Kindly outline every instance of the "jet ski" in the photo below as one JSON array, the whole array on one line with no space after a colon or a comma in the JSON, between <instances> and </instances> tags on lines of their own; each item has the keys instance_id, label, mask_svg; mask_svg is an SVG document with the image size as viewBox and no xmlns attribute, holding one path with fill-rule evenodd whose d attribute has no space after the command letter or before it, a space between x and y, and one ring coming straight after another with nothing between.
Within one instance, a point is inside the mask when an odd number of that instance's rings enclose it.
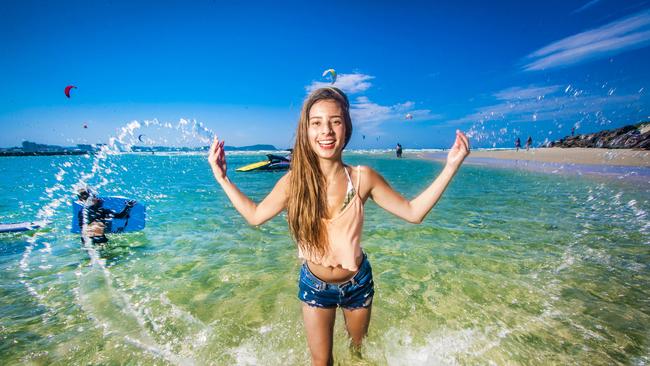
<instances>
[{"instance_id":1,"label":"jet ski","mask_svg":"<svg viewBox=\"0 0 650 366\"><path fill-rule=\"evenodd\" d=\"M254 163L236 169L237 172L261 171L265 171L288 170L290 167L290 158L283 156L271 154L267 154L267 160Z\"/></svg>"}]
</instances>

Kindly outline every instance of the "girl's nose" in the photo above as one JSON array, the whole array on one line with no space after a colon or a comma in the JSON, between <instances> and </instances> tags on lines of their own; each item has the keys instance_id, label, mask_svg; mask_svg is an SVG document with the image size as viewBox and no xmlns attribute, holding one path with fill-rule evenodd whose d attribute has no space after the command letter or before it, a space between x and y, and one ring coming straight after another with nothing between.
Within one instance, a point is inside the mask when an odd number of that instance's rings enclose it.
<instances>
[{"instance_id":1,"label":"girl's nose","mask_svg":"<svg viewBox=\"0 0 650 366\"><path fill-rule=\"evenodd\" d=\"M323 133L327 134L328 135L332 133L333 132L332 125L331 123L327 123L323 125Z\"/></svg>"}]
</instances>

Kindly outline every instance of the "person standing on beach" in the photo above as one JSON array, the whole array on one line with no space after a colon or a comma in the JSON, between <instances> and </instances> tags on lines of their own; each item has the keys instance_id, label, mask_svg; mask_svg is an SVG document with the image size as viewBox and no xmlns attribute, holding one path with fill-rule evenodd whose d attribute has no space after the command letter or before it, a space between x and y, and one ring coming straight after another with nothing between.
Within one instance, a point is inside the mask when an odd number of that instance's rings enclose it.
<instances>
[{"instance_id":1,"label":"person standing on beach","mask_svg":"<svg viewBox=\"0 0 650 366\"><path fill-rule=\"evenodd\" d=\"M521 147L521 142L519 137L517 137L515 143L515 147L517 152Z\"/></svg>"},{"instance_id":2,"label":"person standing on beach","mask_svg":"<svg viewBox=\"0 0 650 366\"><path fill-rule=\"evenodd\" d=\"M397 158L401 158L402 156L402 147L400 143L397 143L396 152L396 154Z\"/></svg>"},{"instance_id":3,"label":"person standing on beach","mask_svg":"<svg viewBox=\"0 0 650 366\"><path fill-rule=\"evenodd\" d=\"M438 176L420 195L409 201L393 190L381 175L368 166L349 167L342 160L342 152L353 134L348 97L340 90L332 86L313 91L304 102L297 128L291 170L280 179L268 195L258 204L242 193L228 177L223 141L215 137L208 158L214 177L239 213L252 225L261 225L286 208L290 233L297 243L298 255L303 261L300 272L298 297L302 303L302 310L308 345L313 365L333 365L333 332L337 306L341 307L353 350L357 351L368 331L374 292L373 274L368 257L361 247L361 241L365 201L370 198L387 211L411 223L420 223L436 204L469 153L469 141L463 133L457 130L454 143L448 154L446 165Z\"/></svg>"},{"instance_id":4,"label":"person standing on beach","mask_svg":"<svg viewBox=\"0 0 650 366\"><path fill-rule=\"evenodd\" d=\"M532 138L533 137L529 136L526 142L526 150L528 151L532 145Z\"/></svg>"}]
</instances>

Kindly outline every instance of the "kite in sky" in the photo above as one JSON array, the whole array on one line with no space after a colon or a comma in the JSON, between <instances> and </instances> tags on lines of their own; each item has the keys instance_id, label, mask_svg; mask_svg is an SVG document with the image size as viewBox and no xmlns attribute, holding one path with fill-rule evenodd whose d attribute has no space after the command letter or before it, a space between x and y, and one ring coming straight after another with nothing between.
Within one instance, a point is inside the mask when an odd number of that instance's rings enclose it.
<instances>
[{"instance_id":1,"label":"kite in sky","mask_svg":"<svg viewBox=\"0 0 650 366\"><path fill-rule=\"evenodd\" d=\"M333 69L328 69L323 72L322 77L326 77L331 81L331 85L335 83L337 78L337 74L335 70Z\"/></svg>"},{"instance_id":2,"label":"kite in sky","mask_svg":"<svg viewBox=\"0 0 650 366\"><path fill-rule=\"evenodd\" d=\"M76 89L77 87L73 85L69 85L65 87L64 92L67 98L70 98L70 92L72 88Z\"/></svg>"}]
</instances>

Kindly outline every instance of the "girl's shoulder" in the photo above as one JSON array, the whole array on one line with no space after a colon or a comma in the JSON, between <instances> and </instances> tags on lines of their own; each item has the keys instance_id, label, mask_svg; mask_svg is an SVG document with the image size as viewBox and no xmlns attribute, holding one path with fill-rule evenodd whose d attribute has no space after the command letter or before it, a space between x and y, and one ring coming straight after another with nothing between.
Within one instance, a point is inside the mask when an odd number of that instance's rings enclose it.
<instances>
[{"instance_id":1,"label":"girl's shoulder","mask_svg":"<svg viewBox=\"0 0 650 366\"><path fill-rule=\"evenodd\" d=\"M372 174L376 174L376 173L371 167L363 165L350 165L346 164L346 166L348 170L351 175L351 177L356 183L357 175L360 175L361 180L362 180Z\"/></svg>"},{"instance_id":2,"label":"girl's shoulder","mask_svg":"<svg viewBox=\"0 0 650 366\"><path fill-rule=\"evenodd\" d=\"M276 183L276 187L280 187L287 191L290 184L290 181L291 171L289 171L283 175Z\"/></svg>"},{"instance_id":3,"label":"girl's shoulder","mask_svg":"<svg viewBox=\"0 0 650 366\"><path fill-rule=\"evenodd\" d=\"M365 197L371 191L378 179L383 179L374 169L368 166L360 165L350 166L351 178L356 188L357 184L359 186L360 196Z\"/></svg>"}]
</instances>

